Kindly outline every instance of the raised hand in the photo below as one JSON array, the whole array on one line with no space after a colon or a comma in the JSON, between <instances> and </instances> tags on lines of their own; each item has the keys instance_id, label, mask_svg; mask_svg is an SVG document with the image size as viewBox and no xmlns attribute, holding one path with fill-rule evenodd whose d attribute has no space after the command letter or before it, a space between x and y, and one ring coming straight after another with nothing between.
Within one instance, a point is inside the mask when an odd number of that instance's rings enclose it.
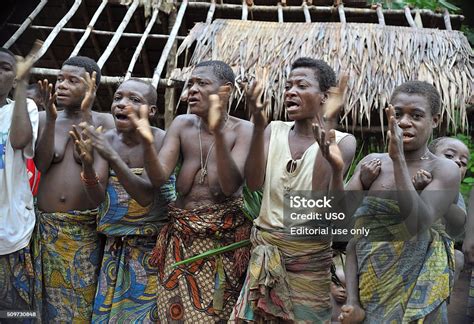
<instances>
[{"instance_id":1,"label":"raised hand","mask_svg":"<svg viewBox=\"0 0 474 324\"><path fill-rule=\"evenodd\" d=\"M30 71L32 67L36 61L36 55L41 48L43 44L43 42L39 40L36 40L29 54L24 58L20 56L16 56L17 63L16 66L16 79L19 81L27 81L29 77Z\"/></svg>"},{"instance_id":2,"label":"raised hand","mask_svg":"<svg viewBox=\"0 0 474 324\"><path fill-rule=\"evenodd\" d=\"M251 117L251 119L255 125L265 127L267 123L266 110L269 103L268 100L262 103L263 87L262 82L254 80L250 85L246 92L246 100L247 104Z\"/></svg>"},{"instance_id":3,"label":"raised hand","mask_svg":"<svg viewBox=\"0 0 474 324\"><path fill-rule=\"evenodd\" d=\"M349 76L346 72L343 72L340 77L339 83L337 87L331 87L328 91L328 97L323 107L324 111L324 115L323 116L325 121L331 121L336 120L337 116L339 115L340 111L343 106L343 102L344 94L346 89Z\"/></svg>"},{"instance_id":4,"label":"raised hand","mask_svg":"<svg viewBox=\"0 0 474 324\"><path fill-rule=\"evenodd\" d=\"M116 152L111 146L102 131L102 126L100 126L96 129L91 125L85 122L80 122L79 126L82 130L82 134L86 134L85 135L92 145L93 148L97 150L97 151L105 160L110 161L117 156Z\"/></svg>"},{"instance_id":5,"label":"raised hand","mask_svg":"<svg viewBox=\"0 0 474 324\"><path fill-rule=\"evenodd\" d=\"M83 133L79 133L76 125L73 125L73 130L69 132L70 135L74 142L74 148L80 159L83 165L87 165L92 166L94 161L93 154L93 148L91 139L87 138L87 136Z\"/></svg>"},{"instance_id":6,"label":"raised hand","mask_svg":"<svg viewBox=\"0 0 474 324\"><path fill-rule=\"evenodd\" d=\"M379 175L381 170L381 160L379 159L375 159L368 161L361 164L360 175L360 180L365 190L368 190L372 184Z\"/></svg>"},{"instance_id":7,"label":"raised hand","mask_svg":"<svg viewBox=\"0 0 474 324\"><path fill-rule=\"evenodd\" d=\"M420 191L422 190L432 181L432 177L431 173L425 170L421 169L419 169L413 177L412 180L414 186L416 190Z\"/></svg>"},{"instance_id":8,"label":"raised hand","mask_svg":"<svg viewBox=\"0 0 474 324\"><path fill-rule=\"evenodd\" d=\"M389 107L385 109L388 121L388 127L389 129L387 133L388 139L389 139L388 152L391 159L398 159L403 156L403 132L399 126L395 118L395 111L392 105L389 105Z\"/></svg>"},{"instance_id":9,"label":"raised hand","mask_svg":"<svg viewBox=\"0 0 474 324\"><path fill-rule=\"evenodd\" d=\"M132 122L138 132L143 139L146 143L150 144L154 143L154 138L149 122L149 105L141 105L139 111L139 117L133 108L127 106L126 109L128 117Z\"/></svg>"},{"instance_id":10,"label":"raised hand","mask_svg":"<svg viewBox=\"0 0 474 324\"><path fill-rule=\"evenodd\" d=\"M319 124L313 124L313 132L315 139L319 145L319 149L323 157L328 161L332 168L336 172L342 172L344 167L344 163L341 152L336 142L336 135L333 129L330 130L327 136L325 130L321 128Z\"/></svg>"},{"instance_id":11,"label":"raised hand","mask_svg":"<svg viewBox=\"0 0 474 324\"><path fill-rule=\"evenodd\" d=\"M210 105L208 117L208 123L209 131L213 134L222 130L224 126L227 114L226 109L229 98L230 97L231 87L227 85L220 87L217 96L216 94L210 95Z\"/></svg>"},{"instance_id":12,"label":"raised hand","mask_svg":"<svg viewBox=\"0 0 474 324\"><path fill-rule=\"evenodd\" d=\"M89 123L92 123L92 117L91 112L93 104L95 100L97 87L96 84L96 73L94 70L91 75L86 72L85 77L80 79L85 85L87 90L83 99L81 103L81 110L83 114L83 120Z\"/></svg>"},{"instance_id":13,"label":"raised hand","mask_svg":"<svg viewBox=\"0 0 474 324\"><path fill-rule=\"evenodd\" d=\"M56 120L57 116L57 110L55 104L57 94L56 93L52 95L52 84L47 81L49 80L45 79L43 81L39 80L38 82L39 90L39 97L41 101L40 105L45 109L47 119L52 120Z\"/></svg>"}]
</instances>

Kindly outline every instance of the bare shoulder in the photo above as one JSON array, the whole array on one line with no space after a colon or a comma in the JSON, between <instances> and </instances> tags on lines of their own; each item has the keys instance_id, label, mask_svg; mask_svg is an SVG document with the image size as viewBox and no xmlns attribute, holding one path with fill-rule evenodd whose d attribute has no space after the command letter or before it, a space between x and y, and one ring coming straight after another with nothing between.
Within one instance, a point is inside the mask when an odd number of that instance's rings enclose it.
<instances>
[{"instance_id":1,"label":"bare shoulder","mask_svg":"<svg viewBox=\"0 0 474 324\"><path fill-rule=\"evenodd\" d=\"M435 158L433 161L433 176L437 177L446 178L459 177L459 168L457 164L453 161L445 158L440 158L435 156Z\"/></svg>"},{"instance_id":2,"label":"bare shoulder","mask_svg":"<svg viewBox=\"0 0 474 324\"><path fill-rule=\"evenodd\" d=\"M252 123L249 121L232 116L229 117L229 121L231 124L231 128L240 133L245 132L251 132L253 128L253 123Z\"/></svg>"},{"instance_id":3,"label":"bare shoulder","mask_svg":"<svg viewBox=\"0 0 474 324\"><path fill-rule=\"evenodd\" d=\"M92 116L98 121L98 125L96 126L102 126L106 129L111 129L115 128L115 123L113 117L110 113L104 113L92 111Z\"/></svg>"},{"instance_id":4,"label":"bare shoulder","mask_svg":"<svg viewBox=\"0 0 474 324\"><path fill-rule=\"evenodd\" d=\"M155 127L150 127L153 135L156 141L157 140L162 141L164 139L166 132L163 130L159 128Z\"/></svg>"}]
</instances>

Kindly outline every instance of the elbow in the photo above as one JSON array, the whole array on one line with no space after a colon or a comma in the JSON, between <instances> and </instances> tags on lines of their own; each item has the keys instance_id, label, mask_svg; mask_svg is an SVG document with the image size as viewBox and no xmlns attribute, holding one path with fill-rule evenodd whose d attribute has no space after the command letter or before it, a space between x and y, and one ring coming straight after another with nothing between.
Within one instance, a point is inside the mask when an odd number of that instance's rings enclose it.
<instances>
[{"instance_id":1,"label":"elbow","mask_svg":"<svg viewBox=\"0 0 474 324\"><path fill-rule=\"evenodd\" d=\"M18 140L10 139L10 141L11 145L14 150L22 150L28 145L29 141L28 139L24 139Z\"/></svg>"}]
</instances>

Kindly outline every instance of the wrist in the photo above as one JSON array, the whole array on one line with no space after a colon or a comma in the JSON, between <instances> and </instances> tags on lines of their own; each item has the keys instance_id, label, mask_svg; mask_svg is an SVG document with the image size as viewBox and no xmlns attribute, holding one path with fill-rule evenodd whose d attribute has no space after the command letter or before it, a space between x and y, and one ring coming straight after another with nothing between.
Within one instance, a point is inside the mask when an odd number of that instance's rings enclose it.
<instances>
[{"instance_id":1,"label":"wrist","mask_svg":"<svg viewBox=\"0 0 474 324\"><path fill-rule=\"evenodd\" d=\"M98 185L100 181L98 176L94 171L92 175L90 174L85 174L85 172L83 170L80 174L80 176L81 180L86 187L92 187Z\"/></svg>"}]
</instances>

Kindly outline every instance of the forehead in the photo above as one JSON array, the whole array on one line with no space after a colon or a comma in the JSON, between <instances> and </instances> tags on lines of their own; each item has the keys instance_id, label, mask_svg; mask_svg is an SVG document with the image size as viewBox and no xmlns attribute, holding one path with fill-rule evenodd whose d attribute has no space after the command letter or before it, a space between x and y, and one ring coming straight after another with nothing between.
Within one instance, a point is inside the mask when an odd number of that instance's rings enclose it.
<instances>
[{"instance_id":1,"label":"forehead","mask_svg":"<svg viewBox=\"0 0 474 324\"><path fill-rule=\"evenodd\" d=\"M292 70L291 71L289 75L288 80L304 79L304 80L317 83L319 84L319 81L316 75L317 74L315 70L311 68L307 67L299 67Z\"/></svg>"},{"instance_id":2,"label":"forehead","mask_svg":"<svg viewBox=\"0 0 474 324\"><path fill-rule=\"evenodd\" d=\"M191 75L191 79L195 78L211 80L211 81L218 82L219 80L217 76L215 74L212 67L210 66L199 66L194 69Z\"/></svg>"},{"instance_id":3,"label":"forehead","mask_svg":"<svg viewBox=\"0 0 474 324\"><path fill-rule=\"evenodd\" d=\"M60 74L65 75L69 75L74 76L81 77L85 76L86 71L85 68L71 65L65 65L61 68L60 73Z\"/></svg>"},{"instance_id":4,"label":"forehead","mask_svg":"<svg viewBox=\"0 0 474 324\"><path fill-rule=\"evenodd\" d=\"M450 149L452 149L456 151L461 155L469 156L469 151L466 145L460 141L455 139L446 139L441 142L438 146L438 151L444 152Z\"/></svg>"},{"instance_id":5,"label":"forehead","mask_svg":"<svg viewBox=\"0 0 474 324\"><path fill-rule=\"evenodd\" d=\"M427 98L418 94L414 94L402 92L398 94L393 98L392 97L391 104L396 108L403 108L401 109L408 108L424 110L423 111L428 114L432 114L431 113L430 105Z\"/></svg>"},{"instance_id":6,"label":"forehead","mask_svg":"<svg viewBox=\"0 0 474 324\"><path fill-rule=\"evenodd\" d=\"M143 96L147 95L149 91L149 87L145 84L144 83L133 80L129 80L124 82L117 88L116 92L132 92L137 93Z\"/></svg>"},{"instance_id":7,"label":"forehead","mask_svg":"<svg viewBox=\"0 0 474 324\"><path fill-rule=\"evenodd\" d=\"M0 52L0 63L7 63L14 67L16 66L16 64L15 60L12 56L7 53L3 52Z\"/></svg>"}]
</instances>

